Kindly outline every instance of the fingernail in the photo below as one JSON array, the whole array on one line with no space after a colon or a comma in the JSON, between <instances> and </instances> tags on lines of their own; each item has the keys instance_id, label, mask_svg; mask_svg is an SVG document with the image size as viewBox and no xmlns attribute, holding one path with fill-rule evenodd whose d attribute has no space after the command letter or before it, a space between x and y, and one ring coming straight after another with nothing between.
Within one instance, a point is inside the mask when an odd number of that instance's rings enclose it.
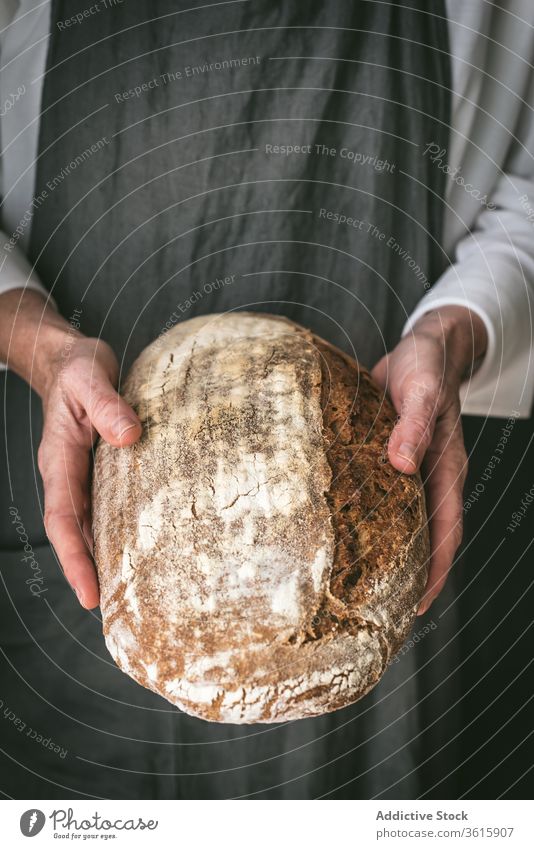
<instances>
[{"instance_id":1,"label":"fingernail","mask_svg":"<svg viewBox=\"0 0 534 849\"><path fill-rule=\"evenodd\" d=\"M416 452L416 447L408 443L402 443L399 448L397 452L398 456L414 465L417 465Z\"/></svg>"},{"instance_id":2,"label":"fingernail","mask_svg":"<svg viewBox=\"0 0 534 849\"><path fill-rule=\"evenodd\" d=\"M113 428L113 433L116 439L122 439L126 433L137 426L137 422L130 419L126 417L121 417L114 423Z\"/></svg>"},{"instance_id":3,"label":"fingernail","mask_svg":"<svg viewBox=\"0 0 534 849\"><path fill-rule=\"evenodd\" d=\"M83 594L77 587L74 588L79 601L82 606L86 606L84 604L84 598Z\"/></svg>"}]
</instances>

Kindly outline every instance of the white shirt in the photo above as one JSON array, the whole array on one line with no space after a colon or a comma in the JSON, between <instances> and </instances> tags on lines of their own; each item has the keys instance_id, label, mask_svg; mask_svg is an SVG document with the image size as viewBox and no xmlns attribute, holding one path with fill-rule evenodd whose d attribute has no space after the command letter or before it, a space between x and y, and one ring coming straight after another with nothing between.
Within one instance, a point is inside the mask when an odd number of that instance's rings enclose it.
<instances>
[{"instance_id":1,"label":"white shirt","mask_svg":"<svg viewBox=\"0 0 534 849\"><path fill-rule=\"evenodd\" d=\"M424 140L421 154L430 157L436 168L448 169L444 246L451 261L449 267L420 302L403 330L406 334L419 316L433 307L448 304L464 304L479 314L486 325L489 343L482 365L461 388L462 410L466 414L529 417L534 391L534 364L532 354L532 308L534 284L534 0L501 0L502 8L488 0L447 0L453 84L452 121L449 150L440 152L431 147L432 139ZM38 138L40 107L50 27L50 0L0 0L0 193L2 197L2 230L0 234L0 292L27 285L47 293L23 254L29 243ZM3 246L11 237L16 245L7 251Z\"/></svg>"}]
</instances>

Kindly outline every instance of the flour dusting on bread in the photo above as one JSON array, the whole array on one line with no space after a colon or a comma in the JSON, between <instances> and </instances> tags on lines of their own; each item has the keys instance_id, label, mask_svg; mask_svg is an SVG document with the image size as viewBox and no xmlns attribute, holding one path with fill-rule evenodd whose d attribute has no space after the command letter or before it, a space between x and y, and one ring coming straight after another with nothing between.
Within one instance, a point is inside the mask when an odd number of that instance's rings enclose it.
<instances>
[{"instance_id":1,"label":"flour dusting on bread","mask_svg":"<svg viewBox=\"0 0 534 849\"><path fill-rule=\"evenodd\" d=\"M93 491L95 555L99 575L104 632L109 651L125 672L192 715L223 722L274 722L318 714L350 704L375 685L409 630L426 578L428 543L421 480L400 475L382 457L394 417L393 410L358 364L299 326L281 317L249 313L230 313L193 319L176 326L144 351L133 365L123 392L142 420L144 432L138 444L118 450L100 441L96 454Z\"/></svg>"}]
</instances>

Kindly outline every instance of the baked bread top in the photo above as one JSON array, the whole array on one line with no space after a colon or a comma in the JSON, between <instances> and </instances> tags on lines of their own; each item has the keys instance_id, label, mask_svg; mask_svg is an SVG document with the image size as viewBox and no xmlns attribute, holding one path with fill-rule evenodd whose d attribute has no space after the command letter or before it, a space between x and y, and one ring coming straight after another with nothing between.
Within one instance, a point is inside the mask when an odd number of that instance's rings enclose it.
<instances>
[{"instance_id":1,"label":"baked bread top","mask_svg":"<svg viewBox=\"0 0 534 849\"><path fill-rule=\"evenodd\" d=\"M356 362L300 326L277 316L241 312L200 317L179 324L148 347L135 362L124 386L124 397L135 408L144 426L140 441L127 449L115 449L101 441L96 450L93 491L94 536L105 638L111 654L126 673L193 715L224 722L271 722L319 714L352 703L375 685L409 632L427 577L428 541L421 479L396 472L387 460L387 441L396 417L391 405Z\"/></svg>"}]
</instances>

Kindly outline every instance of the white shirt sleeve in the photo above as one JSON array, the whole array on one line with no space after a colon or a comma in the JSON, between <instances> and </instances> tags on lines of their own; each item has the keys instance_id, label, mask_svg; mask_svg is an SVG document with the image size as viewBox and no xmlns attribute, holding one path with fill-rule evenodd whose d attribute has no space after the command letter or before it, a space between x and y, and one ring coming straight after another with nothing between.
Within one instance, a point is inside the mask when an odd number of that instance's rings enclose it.
<instances>
[{"instance_id":1,"label":"white shirt sleeve","mask_svg":"<svg viewBox=\"0 0 534 849\"><path fill-rule=\"evenodd\" d=\"M533 323L532 308L534 301L534 182L505 174L500 180L492 199L497 206L495 210L485 209L478 217L476 230L457 244L454 262L419 303L404 327L403 335L409 332L418 318L430 310L446 305L464 305L480 315L485 324L488 337L488 347L480 367L461 387L462 413L474 415L510 416L529 418L534 394Z\"/></svg>"},{"instance_id":2,"label":"white shirt sleeve","mask_svg":"<svg viewBox=\"0 0 534 849\"><path fill-rule=\"evenodd\" d=\"M0 160L0 192L3 196L0 206L2 223L6 232L0 230L0 295L12 289L27 288L41 292L53 307L57 306L23 252L28 244L31 225L30 209L33 178L33 165L36 155L38 119L40 108L41 86L30 83L45 67L49 11L48 3L36 3L31 0L0 0L0 137L2 153ZM26 25L16 27L13 22L17 15ZM2 172L7 163L9 174ZM0 363L0 371L7 367Z\"/></svg>"},{"instance_id":3,"label":"white shirt sleeve","mask_svg":"<svg viewBox=\"0 0 534 849\"><path fill-rule=\"evenodd\" d=\"M532 57L534 40L531 27L518 15L477 4L466 8L463 0L449 1L455 96L451 135L452 165L456 166L466 184L454 184L449 195L457 221L449 215L449 231L468 218L471 222L469 229L460 229L448 247L451 265L422 299L406 323L402 335L407 334L423 313L445 305L463 305L480 315L487 329L488 347L480 366L461 388L462 413L476 415L529 417L534 393L533 331L534 275L534 80ZM473 217L463 215L474 187L489 188L484 178L489 165L493 166L495 176L485 202L478 207ZM521 0L515 0L516 10L532 18L533 9ZM515 50L514 62L507 47L510 43Z\"/></svg>"},{"instance_id":4,"label":"white shirt sleeve","mask_svg":"<svg viewBox=\"0 0 534 849\"><path fill-rule=\"evenodd\" d=\"M26 258L31 233L33 184L38 144L38 131L42 89L42 84L35 82L45 71L50 20L50 4L41 0L0 0L0 197L0 294L14 288L28 288L38 290L48 297L48 292Z\"/></svg>"}]
</instances>

